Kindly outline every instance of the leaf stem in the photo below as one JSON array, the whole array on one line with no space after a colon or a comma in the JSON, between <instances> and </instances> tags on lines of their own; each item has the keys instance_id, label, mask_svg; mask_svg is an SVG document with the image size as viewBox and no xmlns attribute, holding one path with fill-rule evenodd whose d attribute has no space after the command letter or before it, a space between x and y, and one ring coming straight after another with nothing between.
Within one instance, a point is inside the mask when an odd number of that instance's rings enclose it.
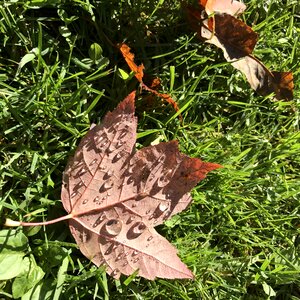
<instances>
[{"instance_id":1,"label":"leaf stem","mask_svg":"<svg viewBox=\"0 0 300 300\"><path fill-rule=\"evenodd\" d=\"M52 224L65 220L73 218L73 215L71 214L69 214L52 220L41 222L29 222L15 221L7 218L5 224L3 225L11 227L22 226L35 226L48 225Z\"/></svg>"}]
</instances>

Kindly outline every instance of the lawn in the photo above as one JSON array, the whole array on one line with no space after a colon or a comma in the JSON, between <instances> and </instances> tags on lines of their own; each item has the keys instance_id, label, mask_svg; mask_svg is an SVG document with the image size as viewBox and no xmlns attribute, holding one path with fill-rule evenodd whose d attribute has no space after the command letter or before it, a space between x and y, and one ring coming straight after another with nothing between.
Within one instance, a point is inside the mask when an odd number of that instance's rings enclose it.
<instances>
[{"instance_id":1,"label":"lawn","mask_svg":"<svg viewBox=\"0 0 300 300\"><path fill-rule=\"evenodd\" d=\"M105 1L71 0L33 0L29 1L4 1L0 8L0 273L0 299L205 299L300 299L300 220L300 133L299 129L300 5L297 0L244 1L248 8L240 18L260 35L253 54L271 70L293 72L295 87L293 100L274 100L273 95L261 96L251 89L244 76L225 61L222 51L214 46L200 41L190 25L186 11L178 0ZM139 92L136 101L136 114L138 118L137 148L178 139L180 150L187 155L224 166L212 172L192 190L193 202L186 210L155 229L175 246L181 259L195 275L195 280L170 280L158 278L152 281L134 275L116 280L107 275L103 267L97 268L79 250L66 222L45 226L8 228L3 225L6 218L29 222L45 221L65 215L60 197L63 172L69 159L92 123L100 123L107 112L113 110L122 99L135 89ZM182 120L170 104L141 90L138 82L129 68L116 45L122 42L127 43L135 54L136 62L144 64L146 74L151 78L158 76L161 80L160 92L169 93L178 103Z\"/></svg>"}]
</instances>

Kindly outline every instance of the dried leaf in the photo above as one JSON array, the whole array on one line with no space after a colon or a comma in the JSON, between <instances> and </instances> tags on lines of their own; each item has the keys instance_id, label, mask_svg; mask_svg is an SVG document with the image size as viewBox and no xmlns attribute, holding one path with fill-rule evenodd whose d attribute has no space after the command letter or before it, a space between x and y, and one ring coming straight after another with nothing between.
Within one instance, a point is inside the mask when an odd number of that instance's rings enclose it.
<instances>
[{"instance_id":1,"label":"dried leaf","mask_svg":"<svg viewBox=\"0 0 300 300\"><path fill-rule=\"evenodd\" d=\"M257 59L252 54L254 48L256 44L258 36L252 29L243 22L232 16L243 11L245 7L243 4L237 1L206 0L200 0L200 10L195 10L188 6L188 11L194 28L198 25L197 31L199 36L207 42L213 44L223 50L225 59L245 75L252 88L262 95L267 95L274 92L276 100L287 99L289 100L293 98L293 77L291 72L271 72ZM206 16L213 12L216 13L211 17Z\"/></svg>"},{"instance_id":2,"label":"dried leaf","mask_svg":"<svg viewBox=\"0 0 300 300\"><path fill-rule=\"evenodd\" d=\"M71 217L69 223L71 231L83 254L98 266L106 265L108 273L117 279L122 274L129 275L138 269L139 275L149 279L157 277L168 278L193 278L193 274L180 260L176 254L176 249L164 238L155 231L154 227L162 223L173 215L185 209L192 200L189 192L209 171L221 167L216 164L203 162L196 158L190 158L178 151L177 142L161 143L155 146L147 147L135 152L136 129L137 121L134 115L134 100L135 94L131 93L113 112L106 115L102 124L92 127L82 140L64 173L61 198L64 206Z\"/></svg>"},{"instance_id":3,"label":"dried leaf","mask_svg":"<svg viewBox=\"0 0 300 300\"><path fill-rule=\"evenodd\" d=\"M143 69L144 71L144 65L142 64L139 66L136 65L134 61L134 54L130 52L130 47L128 46L124 43L123 43L119 45L119 48L126 62L130 68L135 74L135 76L140 83L142 82L144 74Z\"/></svg>"},{"instance_id":4,"label":"dried leaf","mask_svg":"<svg viewBox=\"0 0 300 300\"><path fill-rule=\"evenodd\" d=\"M144 68L144 65L137 66L134 61L134 54L130 52L130 47L128 46L124 43L123 43L119 45L119 48L123 56L129 67L135 74L135 76L140 83L142 88L150 92L163 99L167 102L172 105L176 112L179 111L179 107L176 101L168 94L162 93L160 93L155 89L160 86L160 79L158 78L154 78L150 85L150 87L143 82L143 78L144 74L143 72ZM182 118L180 114L180 119Z\"/></svg>"},{"instance_id":5,"label":"dried leaf","mask_svg":"<svg viewBox=\"0 0 300 300\"><path fill-rule=\"evenodd\" d=\"M233 16L236 15L243 13L246 8L245 4L242 3L238 1L232 0L199 0L199 2L200 6L204 7L207 14L209 15L216 12L223 13L225 13Z\"/></svg>"}]
</instances>

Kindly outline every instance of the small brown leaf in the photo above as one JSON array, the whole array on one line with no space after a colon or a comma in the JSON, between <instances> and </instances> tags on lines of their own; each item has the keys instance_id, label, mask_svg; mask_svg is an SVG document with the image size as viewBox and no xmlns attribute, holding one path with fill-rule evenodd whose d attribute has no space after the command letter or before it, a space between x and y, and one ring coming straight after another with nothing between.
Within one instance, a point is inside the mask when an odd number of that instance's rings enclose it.
<instances>
[{"instance_id":1,"label":"small brown leaf","mask_svg":"<svg viewBox=\"0 0 300 300\"><path fill-rule=\"evenodd\" d=\"M135 76L140 83L142 88L152 93L161 98L167 102L172 105L176 112L179 111L179 107L176 101L168 94L162 93L160 93L155 89L160 86L160 79L158 78L153 79L149 88L143 81L143 77L144 75L143 71L144 69L144 65L142 64L138 67L134 62L134 54L130 52L130 47L129 47L124 43L123 43L119 45L119 47L121 52L130 69L134 72L135 72ZM182 119L181 115L180 114L180 119Z\"/></svg>"},{"instance_id":2,"label":"small brown leaf","mask_svg":"<svg viewBox=\"0 0 300 300\"><path fill-rule=\"evenodd\" d=\"M233 16L236 15L236 16L242 13L243 13L246 8L245 4L242 3L238 1L232 0L199 0L199 4L204 8L205 8L207 14L209 15L216 12L223 13L225 13Z\"/></svg>"},{"instance_id":3,"label":"small brown leaf","mask_svg":"<svg viewBox=\"0 0 300 300\"><path fill-rule=\"evenodd\" d=\"M130 68L135 74L135 76L139 82L141 82L143 81L144 71L143 73L144 67L143 63L139 66L136 65L134 61L134 54L130 52L130 47L125 44L126 43L122 43L119 45L118 46L125 60Z\"/></svg>"},{"instance_id":4,"label":"small brown leaf","mask_svg":"<svg viewBox=\"0 0 300 300\"><path fill-rule=\"evenodd\" d=\"M276 100L285 99L289 100L293 98L293 77L291 72L271 72L257 59L252 54L254 48L256 44L258 36L251 28L244 23L232 16L243 11L243 5L237 1L206 0L200 0L200 8L196 10L190 7L187 7L193 29L198 24L197 32L199 37L223 50L225 59L245 75L252 88L260 94L265 96L274 92ZM206 13L211 13L215 13L212 17L208 17ZM229 4L231 2L232 7Z\"/></svg>"}]
</instances>

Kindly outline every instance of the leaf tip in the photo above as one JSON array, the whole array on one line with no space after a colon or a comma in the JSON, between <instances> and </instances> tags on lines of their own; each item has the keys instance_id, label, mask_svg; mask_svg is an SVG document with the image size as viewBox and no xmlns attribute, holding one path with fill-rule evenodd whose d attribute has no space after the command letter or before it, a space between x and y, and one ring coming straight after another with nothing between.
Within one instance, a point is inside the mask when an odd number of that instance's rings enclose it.
<instances>
[{"instance_id":1,"label":"leaf tip","mask_svg":"<svg viewBox=\"0 0 300 300\"><path fill-rule=\"evenodd\" d=\"M131 113L135 111L135 101L136 91L134 90L119 104L118 108L125 112L126 113Z\"/></svg>"},{"instance_id":2,"label":"leaf tip","mask_svg":"<svg viewBox=\"0 0 300 300\"><path fill-rule=\"evenodd\" d=\"M11 227L16 227L21 225L21 222L19 221L15 221L8 218L7 218L5 222L4 226Z\"/></svg>"}]
</instances>

